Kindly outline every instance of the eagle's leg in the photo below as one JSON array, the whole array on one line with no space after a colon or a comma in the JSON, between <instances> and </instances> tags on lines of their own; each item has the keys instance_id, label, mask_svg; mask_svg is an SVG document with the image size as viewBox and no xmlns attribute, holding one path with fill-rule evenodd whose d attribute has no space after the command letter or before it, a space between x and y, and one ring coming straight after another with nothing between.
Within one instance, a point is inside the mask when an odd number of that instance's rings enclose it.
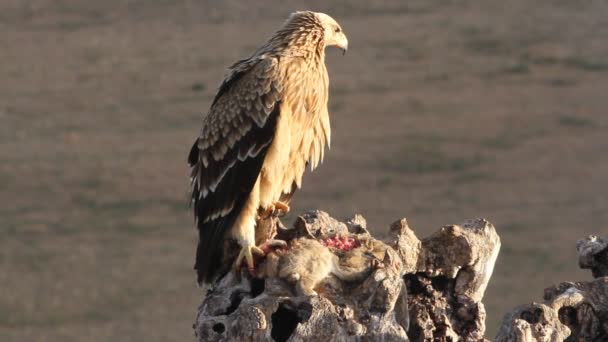
<instances>
[{"instance_id":1,"label":"eagle's leg","mask_svg":"<svg viewBox=\"0 0 608 342\"><path fill-rule=\"evenodd\" d=\"M255 268L254 259L254 254L260 257L265 255L264 251L260 248L256 246L256 215L258 211L259 203L259 179L255 184L231 231L231 235L238 243L242 247L235 261L234 266L236 270L239 270L244 260L251 274L253 273Z\"/></svg>"}]
</instances>

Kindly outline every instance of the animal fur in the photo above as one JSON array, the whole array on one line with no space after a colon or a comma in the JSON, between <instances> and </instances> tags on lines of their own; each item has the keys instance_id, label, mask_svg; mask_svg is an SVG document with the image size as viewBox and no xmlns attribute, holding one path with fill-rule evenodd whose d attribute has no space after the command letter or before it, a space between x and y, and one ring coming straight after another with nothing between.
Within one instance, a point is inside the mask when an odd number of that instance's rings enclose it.
<instances>
[{"instance_id":1,"label":"animal fur","mask_svg":"<svg viewBox=\"0 0 608 342\"><path fill-rule=\"evenodd\" d=\"M328 248L316 240L307 238L300 238L291 241L287 250L280 249L268 253L264 262L260 264L257 270L259 277L283 279L294 284L298 294L309 296L317 294L314 288L331 274L342 281L351 282L361 281L366 278L377 264L378 260L378 249L375 245L366 245L344 252L339 256L335 254Z\"/></svg>"}]
</instances>

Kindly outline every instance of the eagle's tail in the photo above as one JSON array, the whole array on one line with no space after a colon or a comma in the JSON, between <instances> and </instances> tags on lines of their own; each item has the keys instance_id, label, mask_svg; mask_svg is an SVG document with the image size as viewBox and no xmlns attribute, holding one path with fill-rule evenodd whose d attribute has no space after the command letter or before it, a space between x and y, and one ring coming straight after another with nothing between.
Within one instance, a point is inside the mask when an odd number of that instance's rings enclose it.
<instances>
[{"instance_id":1,"label":"eagle's tail","mask_svg":"<svg viewBox=\"0 0 608 342\"><path fill-rule=\"evenodd\" d=\"M240 210L233 210L231 213L224 217L217 218L217 219L205 222L199 220L197 224L199 232L199 240L196 252L196 259L194 268L197 272L197 281L199 285L206 283L211 283L230 270L228 265L232 264L225 261L224 249L225 245L224 232L229 231L230 227L233 225Z\"/></svg>"}]
</instances>

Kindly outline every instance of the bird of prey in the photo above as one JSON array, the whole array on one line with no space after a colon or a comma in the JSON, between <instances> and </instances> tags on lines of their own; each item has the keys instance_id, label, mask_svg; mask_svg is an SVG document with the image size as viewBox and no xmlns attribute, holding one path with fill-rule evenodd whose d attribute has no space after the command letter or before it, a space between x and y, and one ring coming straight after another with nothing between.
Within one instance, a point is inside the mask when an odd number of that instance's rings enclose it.
<instances>
[{"instance_id":1,"label":"bird of prey","mask_svg":"<svg viewBox=\"0 0 608 342\"><path fill-rule=\"evenodd\" d=\"M346 53L348 41L339 24L327 14L305 11L292 13L283 26L250 56L237 62L230 67L213 100L208 115L204 118L201 132L191 149L188 160L191 170L191 194L199 235L195 266L200 284L213 282L220 274L224 262L224 249L227 241L235 241L241 248L235 263L237 268L245 261L250 270L254 267L253 255L264 255L263 251L256 243L256 220L259 212L287 211L289 201L294 191L301 187L303 174L307 165L313 170L322 161L325 145L330 145L330 127L328 111L328 76L325 64L325 47L336 46Z\"/></svg>"}]
</instances>

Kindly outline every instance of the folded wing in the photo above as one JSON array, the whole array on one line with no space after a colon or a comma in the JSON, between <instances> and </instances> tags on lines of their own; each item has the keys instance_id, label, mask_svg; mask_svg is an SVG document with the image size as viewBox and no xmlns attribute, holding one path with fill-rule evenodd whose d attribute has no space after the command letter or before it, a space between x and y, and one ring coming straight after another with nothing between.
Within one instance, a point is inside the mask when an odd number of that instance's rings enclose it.
<instances>
[{"instance_id":1,"label":"folded wing","mask_svg":"<svg viewBox=\"0 0 608 342\"><path fill-rule=\"evenodd\" d=\"M260 173L265 156L275 134L280 106L280 86L277 60L271 58L240 61L231 67L231 72L222 84L204 121L201 134L192 147L188 159L191 169L192 202L199 232L199 241L195 265L199 282L211 282L222 268L223 258L222 252L225 234L233 225L248 197Z\"/></svg>"}]
</instances>

